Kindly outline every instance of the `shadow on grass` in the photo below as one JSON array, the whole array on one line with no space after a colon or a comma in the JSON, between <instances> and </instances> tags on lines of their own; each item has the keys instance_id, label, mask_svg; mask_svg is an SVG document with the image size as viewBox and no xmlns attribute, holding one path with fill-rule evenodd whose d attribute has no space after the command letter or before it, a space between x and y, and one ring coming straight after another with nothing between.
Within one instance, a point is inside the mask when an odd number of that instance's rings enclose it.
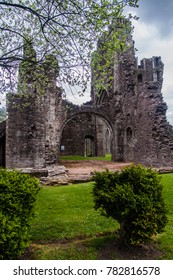
<instances>
[{"instance_id":1,"label":"shadow on grass","mask_svg":"<svg viewBox=\"0 0 173 280\"><path fill-rule=\"evenodd\" d=\"M68 240L49 241L45 241L37 243L32 243L28 249L25 252L20 259L31 260L141 260L146 259L157 260L163 258L163 252L159 251L157 243L132 247L124 247L119 245L118 236L111 234L107 234L107 235L88 238L79 238Z\"/></svg>"}]
</instances>

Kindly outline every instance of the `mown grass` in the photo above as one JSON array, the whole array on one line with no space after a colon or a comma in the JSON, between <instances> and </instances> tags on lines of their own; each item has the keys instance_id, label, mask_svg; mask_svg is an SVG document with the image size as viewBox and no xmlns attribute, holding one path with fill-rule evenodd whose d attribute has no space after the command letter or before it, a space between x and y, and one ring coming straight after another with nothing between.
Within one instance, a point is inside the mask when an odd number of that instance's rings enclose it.
<instances>
[{"instance_id":1,"label":"mown grass","mask_svg":"<svg viewBox=\"0 0 173 280\"><path fill-rule=\"evenodd\" d=\"M81 237L95 236L97 233L101 234L107 232L114 231L118 224L112 219L108 219L100 215L100 213L94 210L94 205L92 197L92 183L79 184L73 185L55 187L43 188L42 189L39 194L37 204L37 212L35 220L33 224L32 231L32 239L36 241L37 240L54 240L69 239Z\"/></svg>"},{"instance_id":2,"label":"mown grass","mask_svg":"<svg viewBox=\"0 0 173 280\"><path fill-rule=\"evenodd\" d=\"M100 212L94 210L94 206L92 194L92 182L83 184L65 186L42 188L39 194L36 209L37 207L37 213L32 228L32 244L27 253L27 258L32 259L49 259L47 260L59 259L107 259L173 259L173 178L173 174L162 175L162 181L164 185L164 194L168 210L168 217L169 221L165 229L165 232L159 235L156 241L148 247L125 251L118 247L117 237L115 233L119 226L117 222L110 218L108 219L100 215Z\"/></svg>"},{"instance_id":3,"label":"mown grass","mask_svg":"<svg viewBox=\"0 0 173 280\"><path fill-rule=\"evenodd\" d=\"M88 160L102 160L111 161L111 154L106 154L105 157L88 157L77 155L72 155L62 156L61 155L60 160L76 160L74 161L81 160L85 160L83 161Z\"/></svg>"}]
</instances>

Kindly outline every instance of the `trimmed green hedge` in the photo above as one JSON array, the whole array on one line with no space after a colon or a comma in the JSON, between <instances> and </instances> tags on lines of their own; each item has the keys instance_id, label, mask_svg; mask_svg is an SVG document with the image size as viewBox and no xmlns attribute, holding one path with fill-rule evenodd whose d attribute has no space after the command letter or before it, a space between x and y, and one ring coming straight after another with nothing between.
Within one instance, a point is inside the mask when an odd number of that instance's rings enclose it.
<instances>
[{"instance_id":1,"label":"trimmed green hedge","mask_svg":"<svg viewBox=\"0 0 173 280\"><path fill-rule=\"evenodd\" d=\"M0 259L17 259L20 255L29 244L29 230L32 219L34 212L34 205L36 200L36 196L40 188L39 181L38 179L28 176L30 175L22 174L17 171L8 171L4 169L0 169Z\"/></svg>"},{"instance_id":2,"label":"trimmed green hedge","mask_svg":"<svg viewBox=\"0 0 173 280\"><path fill-rule=\"evenodd\" d=\"M93 190L95 209L99 209L102 215L109 217L112 217L120 223L120 238L123 243L128 245L146 243L150 241L154 235L162 232L167 222L166 209L164 199L162 193L163 187L160 181L160 177L157 172L150 168L146 168L140 165L133 165L126 168L119 173L106 171L104 172L96 172L93 178L95 182Z\"/></svg>"}]
</instances>

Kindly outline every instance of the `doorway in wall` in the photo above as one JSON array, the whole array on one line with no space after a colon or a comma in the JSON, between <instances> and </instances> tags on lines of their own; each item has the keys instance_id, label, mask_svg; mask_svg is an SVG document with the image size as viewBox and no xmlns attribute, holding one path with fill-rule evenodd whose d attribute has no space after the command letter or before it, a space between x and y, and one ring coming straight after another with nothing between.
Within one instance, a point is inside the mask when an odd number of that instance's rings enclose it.
<instances>
[{"instance_id":1,"label":"doorway in wall","mask_svg":"<svg viewBox=\"0 0 173 280\"><path fill-rule=\"evenodd\" d=\"M94 155L94 137L90 136L86 136L85 139L85 156L88 157L93 157Z\"/></svg>"}]
</instances>

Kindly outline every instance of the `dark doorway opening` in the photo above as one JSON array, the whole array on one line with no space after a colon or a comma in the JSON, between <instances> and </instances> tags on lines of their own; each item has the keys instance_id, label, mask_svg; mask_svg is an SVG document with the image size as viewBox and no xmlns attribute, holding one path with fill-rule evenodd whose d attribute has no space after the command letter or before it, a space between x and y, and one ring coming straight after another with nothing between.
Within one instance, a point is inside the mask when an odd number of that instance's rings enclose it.
<instances>
[{"instance_id":1,"label":"dark doorway opening","mask_svg":"<svg viewBox=\"0 0 173 280\"><path fill-rule=\"evenodd\" d=\"M93 157L94 155L94 137L90 136L86 136L85 139L85 156L88 157Z\"/></svg>"}]
</instances>

